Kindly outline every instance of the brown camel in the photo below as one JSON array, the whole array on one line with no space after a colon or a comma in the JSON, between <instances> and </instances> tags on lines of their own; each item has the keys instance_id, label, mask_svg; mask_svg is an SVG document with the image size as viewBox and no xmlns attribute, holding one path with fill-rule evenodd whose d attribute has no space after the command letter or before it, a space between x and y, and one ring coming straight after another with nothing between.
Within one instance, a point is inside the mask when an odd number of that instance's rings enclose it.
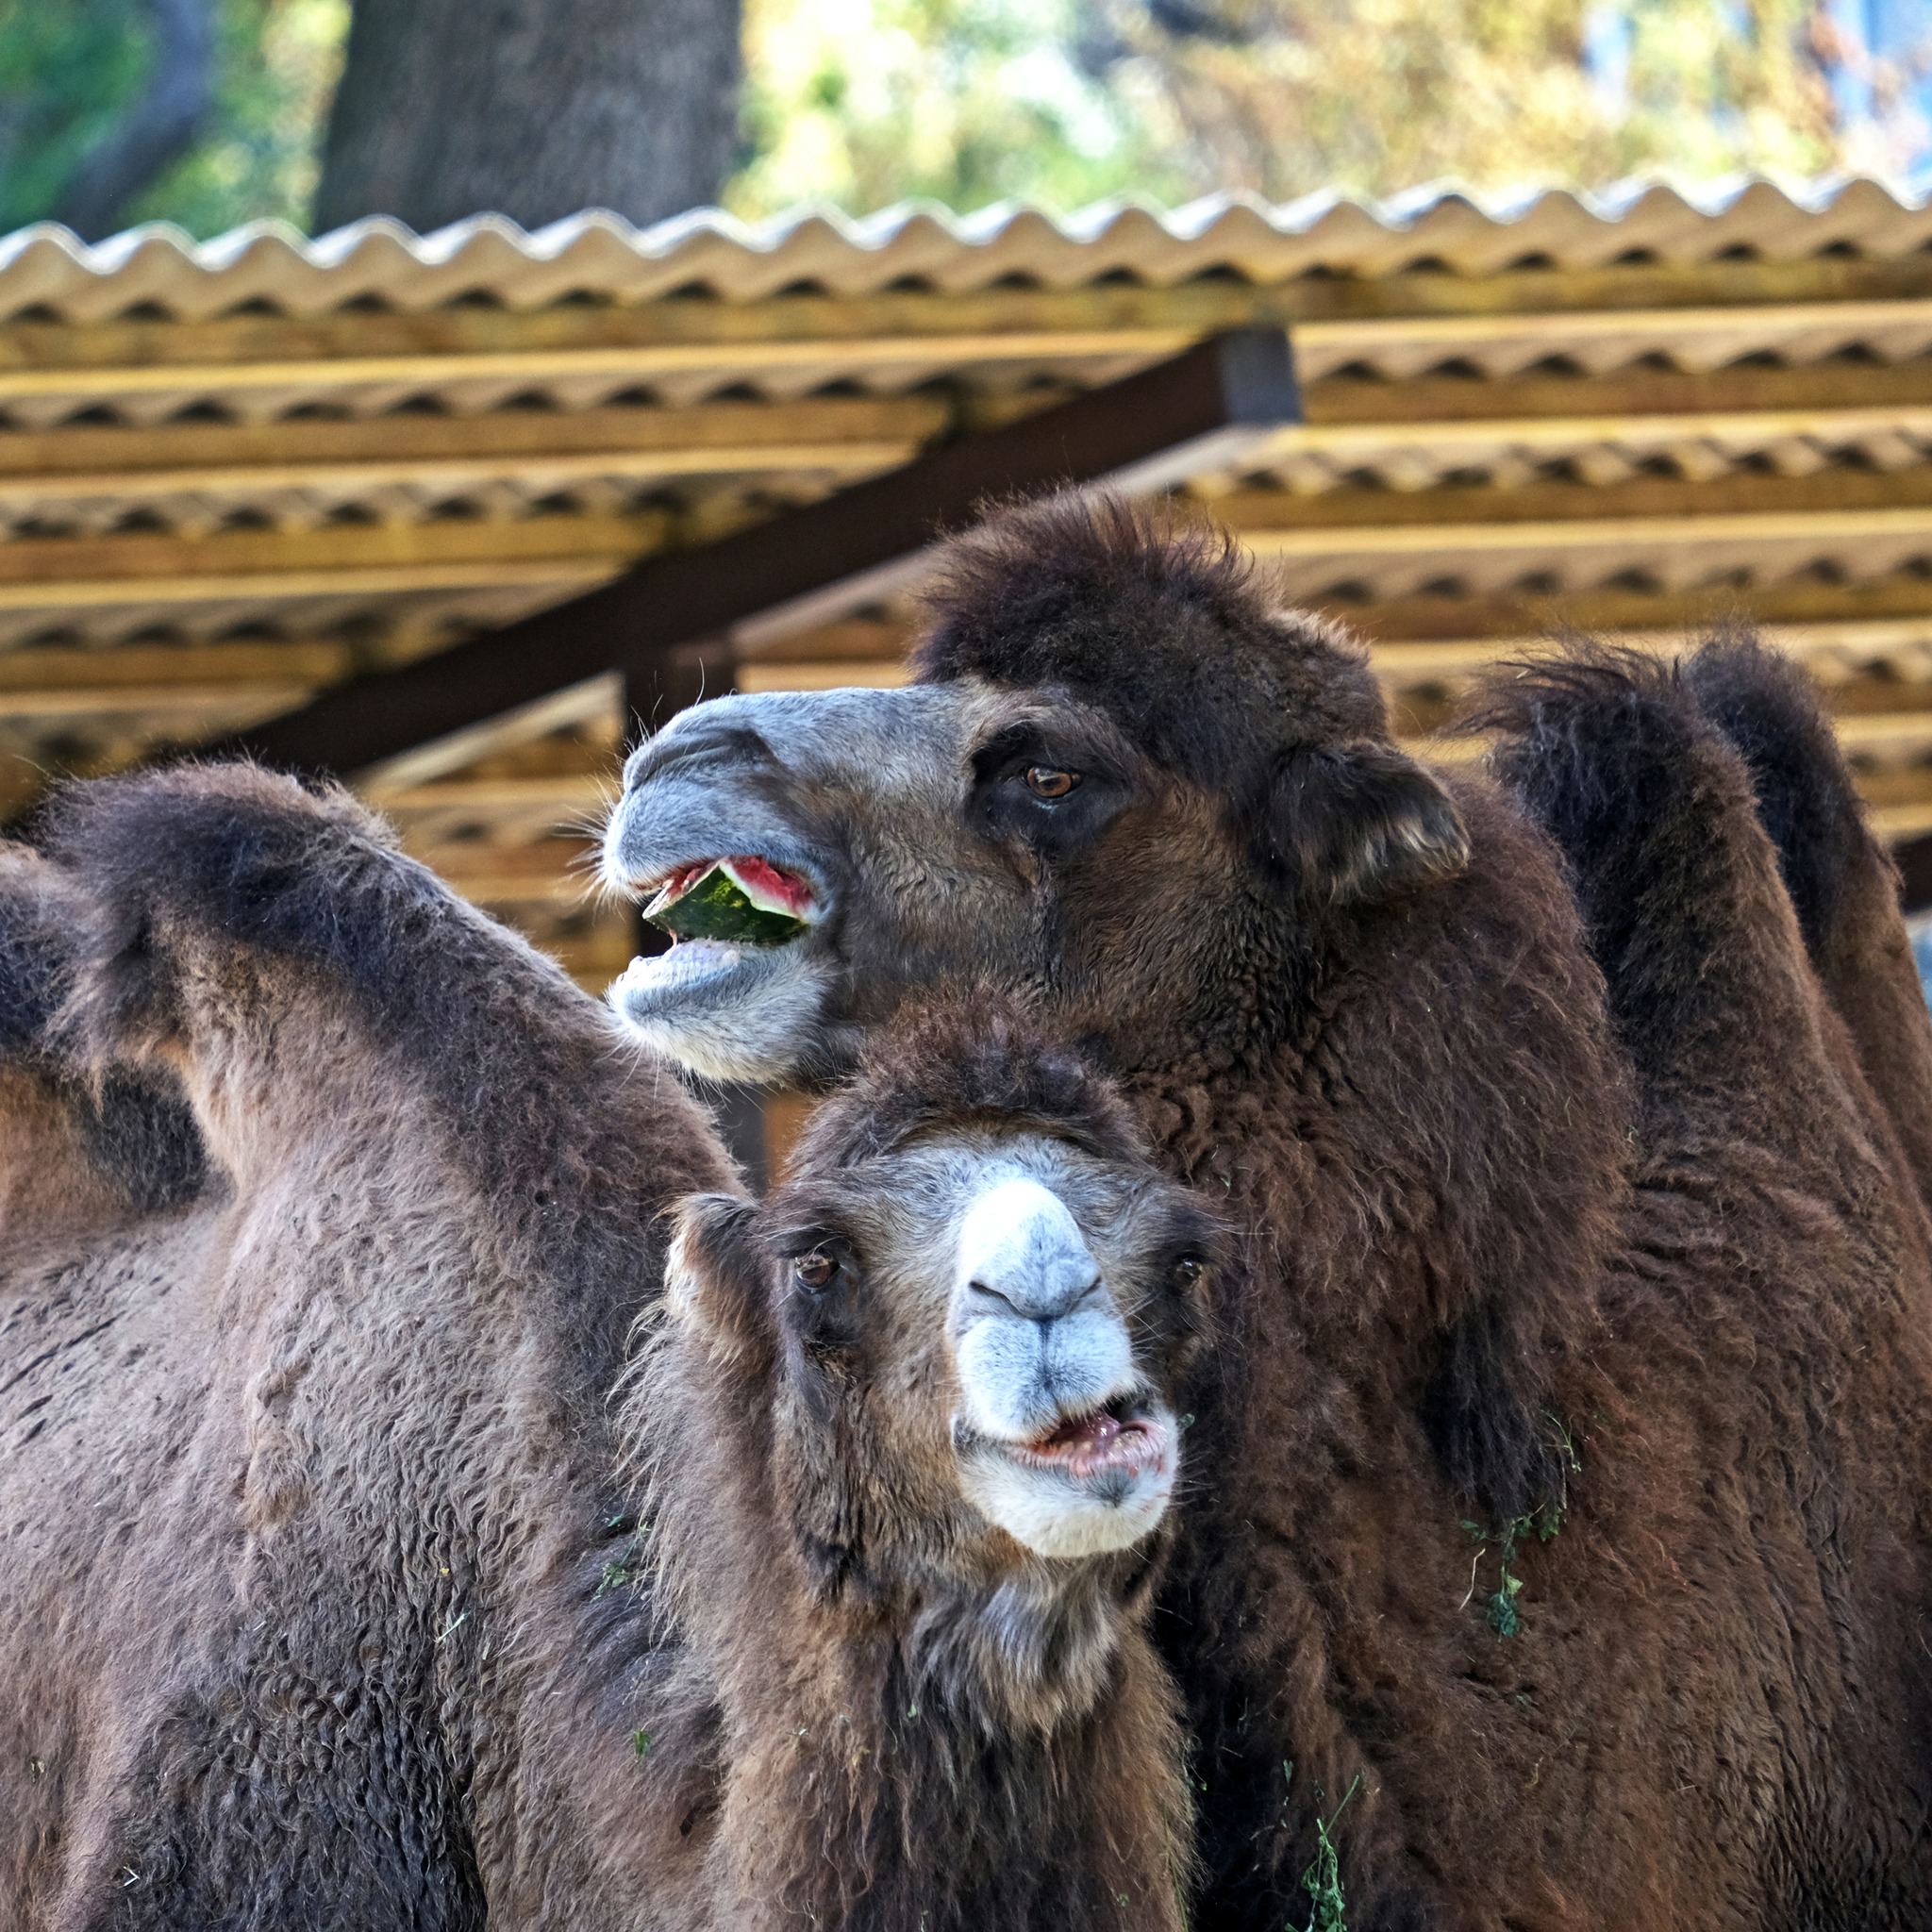
<instances>
[{"instance_id":1,"label":"brown camel","mask_svg":"<svg viewBox=\"0 0 1932 1932\"><path fill-rule=\"evenodd\" d=\"M0 1921L25 1928L707 1928L820 1924L1176 1929L1191 1847L1173 1690L1145 1629L1214 1257L1214 1227L1186 1192L1150 1169L1107 1089L990 1004L912 1027L828 1114L798 1179L762 1210L741 1199L706 1120L675 1081L623 1042L603 1008L401 856L353 802L237 766L78 788L46 830L55 866L15 852L0 867L0 1179L8 1236L0 1312ZM640 1315L654 1331L626 1404L611 1402ZM661 1319L667 1209L693 1190ZM650 1520L633 1508L635 1465L650 1473ZM177 1150L169 1186L156 1185L155 1143Z\"/></svg>"},{"instance_id":2,"label":"brown camel","mask_svg":"<svg viewBox=\"0 0 1932 1932\"><path fill-rule=\"evenodd\" d=\"M607 868L670 922L720 859L768 883L799 929L780 944L698 938L630 969L612 997L636 1030L696 1067L745 1076L824 1078L919 986L968 964L1017 988L1118 1071L1165 1165L1231 1208L1247 1236L1228 1293L1229 1359L1190 1442L1203 1494L1185 1518L1158 1626L1188 1697L1207 1882L1195 1924L1260 1928L1305 1923L1332 1842L1350 1927L1901 1926L1932 1919L1932 1656L1919 1641L1932 1490L1932 1295L1920 1215L1808 962L1741 764L1707 726L1690 732L1704 853L1698 897L1654 892L1624 940L1709 969L1663 981L1651 1032L1632 1031L1625 957L1610 1008L1562 858L1517 802L1481 778L1442 779L1398 752L1362 655L1319 622L1277 615L1226 546L1117 507L1057 503L1009 515L956 547L909 691L725 698L687 712L635 756L607 840Z\"/></svg>"}]
</instances>

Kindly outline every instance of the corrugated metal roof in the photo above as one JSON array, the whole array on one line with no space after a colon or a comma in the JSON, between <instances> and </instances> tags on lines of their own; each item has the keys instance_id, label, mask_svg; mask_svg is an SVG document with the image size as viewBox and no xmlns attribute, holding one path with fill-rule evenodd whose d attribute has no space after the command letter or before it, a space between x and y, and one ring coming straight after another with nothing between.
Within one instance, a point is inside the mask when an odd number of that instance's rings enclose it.
<instances>
[{"instance_id":1,"label":"corrugated metal roof","mask_svg":"<svg viewBox=\"0 0 1932 1932\"><path fill-rule=\"evenodd\" d=\"M1798 186L1740 178L1694 188L1638 182L1592 195L1543 191L1486 197L1437 187L1377 204L1325 193L1279 207L1244 195L1216 195L1170 212L1129 202L1107 202L1060 218L1005 205L966 216L914 202L857 221L828 209L801 209L756 225L704 208L641 230L608 212L587 211L530 234L504 217L484 214L422 237L389 218L371 218L309 242L282 224L255 224L201 244L167 225L146 225L91 246L52 224L30 227L0 242L0 318L37 307L75 322L106 319L144 302L194 320L266 300L290 315L316 315L371 296L408 312L482 292L515 309L540 308L575 293L639 304L696 284L735 302L759 299L803 282L843 295L874 292L911 278L945 291L977 291L1017 275L1052 289L1080 288L1123 271L1160 287L1223 269L1268 286L1314 273L1375 277L1427 262L1459 275L1490 275L1527 260L1569 270L1598 267L1635 256L1661 263L1698 263L1744 253L1768 261L1797 260L1837 249L1878 259L1909 255L1932 240L1932 208L1869 179L1830 180Z\"/></svg>"}]
</instances>

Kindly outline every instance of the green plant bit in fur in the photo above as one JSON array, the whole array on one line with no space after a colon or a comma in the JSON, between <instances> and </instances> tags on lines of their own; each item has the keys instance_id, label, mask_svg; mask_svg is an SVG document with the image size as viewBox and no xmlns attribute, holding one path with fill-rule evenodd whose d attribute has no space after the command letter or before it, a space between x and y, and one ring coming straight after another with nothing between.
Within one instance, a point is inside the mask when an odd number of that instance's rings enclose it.
<instances>
[{"instance_id":1,"label":"green plant bit in fur","mask_svg":"<svg viewBox=\"0 0 1932 1932\"><path fill-rule=\"evenodd\" d=\"M644 909L646 918L680 939L710 939L752 944L778 944L794 938L808 922L786 911L759 906L722 862L667 905L665 893Z\"/></svg>"},{"instance_id":2,"label":"green plant bit in fur","mask_svg":"<svg viewBox=\"0 0 1932 1932\"><path fill-rule=\"evenodd\" d=\"M1307 1924L1307 1932L1347 1932L1344 1895L1340 1876L1339 1856L1329 1833L1359 1787L1359 1773L1331 1817L1325 1823L1318 1815L1315 1823L1319 1848L1301 1883L1312 1900L1311 1914Z\"/></svg>"},{"instance_id":3,"label":"green plant bit in fur","mask_svg":"<svg viewBox=\"0 0 1932 1932\"><path fill-rule=\"evenodd\" d=\"M1547 1544L1559 1531L1567 1510L1567 1474L1581 1472L1582 1466L1570 1431L1557 1416L1543 1412L1556 1430L1562 1461L1557 1493L1504 1525L1493 1539L1475 1522L1464 1519L1460 1526L1477 1542L1486 1546L1492 1540L1500 1543L1499 1588L1485 1600L1484 1616L1500 1639L1509 1639L1520 1633L1523 1619L1516 1604L1524 1580L1512 1571L1518 1542L1530 1535ZM1475 1590L1473 1571L1471 1594Z\"/></svg>"}]
</instances>

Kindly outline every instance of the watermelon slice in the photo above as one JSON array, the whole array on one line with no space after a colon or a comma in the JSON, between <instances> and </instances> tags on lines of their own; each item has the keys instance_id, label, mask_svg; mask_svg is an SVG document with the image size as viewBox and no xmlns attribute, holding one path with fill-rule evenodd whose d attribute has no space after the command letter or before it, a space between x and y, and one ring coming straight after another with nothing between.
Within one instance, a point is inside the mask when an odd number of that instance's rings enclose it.
<instances>
[{"instance_id":1,"label":"watermelon slice","mask_svg":"<svg viewBox=\"0 0 1932 1932\"><path fill-rule=\"evenodd\" d=\"M810 922L815 908L811 891L803 880L751 857L722 859L686 867L671 876L644 908L644 917L679 939L708 939L757 945L779 945L797 936Z\"/></svg>"}]
</instances>

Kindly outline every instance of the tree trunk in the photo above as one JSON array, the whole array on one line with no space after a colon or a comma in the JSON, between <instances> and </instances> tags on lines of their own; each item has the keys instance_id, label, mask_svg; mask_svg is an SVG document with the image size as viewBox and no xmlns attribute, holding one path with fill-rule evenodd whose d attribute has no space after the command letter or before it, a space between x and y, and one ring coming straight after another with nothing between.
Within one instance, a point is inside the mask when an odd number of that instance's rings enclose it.
<instances>
[{"instance_id":1,"label":"tree trunk","mask_svg":"<svg viewBox=\"0 0 1932 1932\"><path fill-rule=\"evenodd\" d=\"M715 199L735 153L740 67L740 0L355 0L345 69L329 124L314 221L319 233L371 212L391 214L422 232L479 211L497 210L531 228L591 206L609 208L641 225Z\"/></svg>"}]
</instances>

